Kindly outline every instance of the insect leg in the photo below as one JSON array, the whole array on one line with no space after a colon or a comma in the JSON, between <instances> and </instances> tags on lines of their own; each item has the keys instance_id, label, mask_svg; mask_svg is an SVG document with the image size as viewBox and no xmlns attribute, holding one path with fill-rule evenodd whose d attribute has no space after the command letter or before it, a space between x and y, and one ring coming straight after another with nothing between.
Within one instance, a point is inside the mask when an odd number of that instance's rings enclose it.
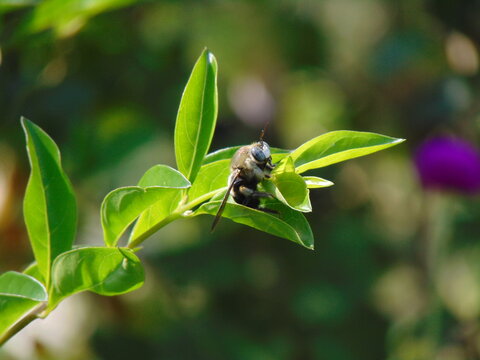
<instances>
[{"instance_id":1,"label":"insect leg","mask_svg":"<svg viewBox=\"0 0 480 360\"><path fill-rule=\"evenodd\" d=\"M261 191L253 190L248 187L244 185L240 185L237 190L243 195L248 198L273 198L275 197L271 194L266 192Z\"/></svg>"},{"instance_id":2,"label":"insect leg","mask_svg":"<svg viewBox=\"0 0 480 360\"><path fill-rule=\"evenodd\" d=\"M227 190L220 206L215 217L211 227L211 232L213 231L220 220L222 214L225 208L228 198L240 172L239 170L235 170L230 176L229 180L229 184Z\"/></svg>"},{"instance_id":3,"label":"insect leg","mask_svg":"<svg viewBox=\"0 0 480 360\"><path fill-rule=\"evenodd\" d=\"M273 198L275 197L271 194L266 192L262 192L254 190L244 185L240 185L238 189L240 193L244 195L245 197L264 198Z\"/></svg>"}]
</instances>

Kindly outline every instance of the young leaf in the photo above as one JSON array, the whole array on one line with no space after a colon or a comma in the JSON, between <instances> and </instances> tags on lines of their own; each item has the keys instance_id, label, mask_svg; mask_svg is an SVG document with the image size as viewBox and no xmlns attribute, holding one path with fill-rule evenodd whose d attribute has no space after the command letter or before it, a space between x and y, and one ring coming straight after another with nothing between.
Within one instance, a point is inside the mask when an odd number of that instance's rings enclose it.
<instances>
[{"instance_id":1,"label":"young leaf","mask_svg":"<svg viewBox=\"0 0 480 360\"><path fill-rule=\"evenodd\" d=\"M23 272L23 274L25 274L36 279L43 284L44 284L45 281L42 275L39 270L37 262L32 262Z\"/></svg>"},{"instance_id":2,"label":"young leaf","mask_svg":"<svg viewBox=\"0 0 480 360\"><path fill-rule=\"evenodd\" d=\"M137 239L138 237L143 236L150 231L159 223L174 212L179 205L182 198L182 192L175 189L167 189L171 191L165 191L160 201L157 201L141 213L132 231L128 241L129 244Z\"/></svg>"},{"instance_id":3,"label":"young leaf","mask_svg":"<svg viewBox=\"0 0 480 360\"><path fill-rule=\"evenodd\" d=\"M0 339L2 334L25 315L41 303L48 300L47 293L43 285L35 279L27 275L12 271L0 275Z\"/></svg>"},{"instance_id":4,"label":"young leaf","mask_svg":"<svg viewBox=\"0 0 480 360\"><path fill-rule=\"evenodd\" d=\"M130 249L123 248L87 247L69 251L59 256L55 261L52 268L52 285L49 293L50 297L49 308L52 309L64 298L79 292L88 290L101 295L111 296L118 295L132 291L140 287L144 281L144 270L139 260Z\"/></svg>"},{"instance_id":5,"label":"young leaf","mask_svg":"<svg viewBox=\"0 0 480 360\"><path fill-rule=\"evenodd\" d=\"M303 177L293 172L284 172L274 175L271 182L274 186L274 191L275 197L281 201L281 202L295 210L303 212L311 212L312 210L309 195L309 191ZM266 181L267 189L269 184Z\"/></svg>"},{"instance_id":6,"label":"young leaf","mask_svg":"<svg viewBox=\"0 0 480 360\"><path fill-rule=\"evenodd\" d=\"M278 215L274 215L229 201L226 206L222 216L230 219L235 222L246 225L279 237L287 239L313 250L314 244L313 234L309 225L303 214L290 208L276 200L272 199L265 202L265 207L278 212ZM194 215L208 214L215 216L221 203L221 200L216 200L205 203L194 212Z\"/></svg>"},{"instance_id":7,"label":"young leaf","mask_svg":"<svg viewBox=\"0 0 480 360\"><path fill-rule=\"evenodd\" d=\"M284 204L295 210L303 212L310 212L312 211L309 194L306 183L302 177L295 172L295 168L292 157L288 156L281 161L275 168L272 173L271 181L264 181L262 184L265 188Z\"/></svg>"},{"instance_id":8,"label":"young leaf","mask_svg":"<svg viewBox=\"0 0 480 360\"><path fill-rule=\"evenodd\" d=\"M165 191L161 199L142 212L135 225L129 239L129 243L142 236L176 209L182 197L182 191ZM138 186L142 187L163 186L180 189L185 189L191 186L190 182L178 171L165 165L156 165L147 171L139 181Z\"/></svg>"},{"instance_id":9,"label":"young leaf","mask_svg":"<svg viewBox=\"0 0 480 360\"><path fill-rule=\"evenodd\" d=\"M220 189L227 186L228 178L230 171L230 159L225 160L221 160L202 165L197 178L188 192L189 202L199 197L210 193L212 196Z\"/></svg>"},{"instance_id":10,"label":"young leaf","mask_svg":"<svg viewBox=\"0 0 480 360\"><path fill-rule=\"evenodd\" d=\"M286 156L279 162L273 170L272 172L272 176L274 176L277 174L285 172L295 172L295 166L293 160L291 156Z\"/></svg>"},{"instance_id":11,"label":"young leaf","mask_svg":"<svg viewBox=\"0 0 480 360\"><path fill-rule=\"evenodd\" d=\"M116 246L118 241L123 233L132 222L150 207L156 203L161 201L169 207L172 205L172 198L181 192L183 188L145 187L131 186L114 190L107 195L102 203L101 212L102 225L104 234L104 241L107 246Z\"/></svg>"},{"instance_id":12,"label":"young leaf","mask_svg":"<svg viewBox=\"0 0 480 360\"><path fill-rule=\"evenodd\" d=\"M304 176L303 178L306 184L308 189L315 188L320 188L332 186L334 185L334 183L328 180L319 177L311 176Z\"/></svg>"},{"instance_id":13,"label":"young leaf","mask_svg":"<svg viewBox=\"0 0 480 360\"><path fill-rule=\"evenodd\" d=\"M22 118L21 122L26 135L27 145L27 150L31 167L31 172L24 199L24 216L30 240L39 270L48 286L50 278L50 272L53 261L58 255L71 249L76 230L77 212L75 196L70 183L61 166L59 150L53 140L42 130L27 119Z\"/></svg>"},{"instance_id":14,"label":"young leaf","mask_svg":"<svg viewBox=\"0 0 480 360\"><path fill-rule=\"evenodd\" d=\"M373 133L366 132L344 131L334 131L319 136L307 142L296 149L290 155L294 161L297 173L302 173L311 169L323 167L346 160L366 155L379 151L398 144L405 140Z\"/></svg>"},{"instance_id":15,"label":"young leaf","mask_svg":"<svg viewBox=\"0 0 480 360\"><path fill-rule=\"evenodd\" d=\"M155 165L146 172L139 181L138 186L143 187L152 186L156 186L172 188L180 188L184 189L191 186L190 182L186 179L184 175L177 170L170 167L166 165Z\"/></svg>"},{"instance_id":16,"label":"young leaf","mask_svg":"<svg viewBox=\"0 0 480 360\"><path fill-rule=\"evenodd\" d=\"M216 60L212 53L205 49L197 61L194 67L182 96L177 117L174 137L175 153L178 169L192 182L194 181L204 157L207 153L212 139L216 122L218 102L217 95L217 65Z\"/></svg>"}]
</instances>

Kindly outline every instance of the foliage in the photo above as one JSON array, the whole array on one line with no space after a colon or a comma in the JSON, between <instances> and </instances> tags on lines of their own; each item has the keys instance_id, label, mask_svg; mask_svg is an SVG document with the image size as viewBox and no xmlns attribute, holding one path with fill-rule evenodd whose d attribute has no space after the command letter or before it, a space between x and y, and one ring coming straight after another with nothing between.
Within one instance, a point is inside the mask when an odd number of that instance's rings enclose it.
<instances>
[{"instance_id":1,"label":"foliage","mask_svg":"<svg viewBox=\"0 0 480 360\"><path fill-rule=\"evenodd\" d=\"M101 208L101 217L106 247L88 247L72 248L76 231L77 215L76 202L72 187L61 166L60 154L54 141L37 126L25 118L21 120L27 140L27 149L31 166L31 174L26 191L24 206L25 221L36 261L24 274L9 272L0 277L1 302L4 306L0 307L0 330L4 332L0 341L5 341L25 324L21 321L28 312L44 317L66 297L82 291L90 291L107 296L118 295L135 290L143 284L145 271L134 253L142 242L165 225L179 218L190 218L204 214L215 215L224 196L229 170L229 159L236 148L225 149L206 155L211 143L217 115L217 63L212 53L205 49L197 60L180 102L175 130L175 152L178 170L164 165L156 165L146 172L136 186L118 188L106 195ZM398 144L403 140L372 133L348 131L336 131L316 137L292 151L273 149L274 160L278 162L270 180L266 180L260 185L275 197L264 202L265 207L276 212L271 214L237 204L230 198L222 216L234 221L297 243L313 250L314 240L310 225L302 213L312 211L308 189L334 185L327 180L311 176L301 177L303 172L372 153ZM135 219L137 221L132 230L126 247L119 247L119 241Z\"/></svg>"}]
</instances>

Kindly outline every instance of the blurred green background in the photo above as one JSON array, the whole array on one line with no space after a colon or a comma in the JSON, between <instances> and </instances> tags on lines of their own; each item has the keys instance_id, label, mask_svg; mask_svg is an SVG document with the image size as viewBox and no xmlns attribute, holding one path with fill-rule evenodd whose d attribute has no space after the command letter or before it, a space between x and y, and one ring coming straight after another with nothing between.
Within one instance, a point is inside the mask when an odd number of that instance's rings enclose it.
<instances>
[{"instance_id":1,"label":"blurred green background","mask_svg":"<svg viewBox=\"0 0 480 360\"><path fill-rule=\"evenodd\" d=\"M209 1L61 0L0 0L0 270L21 270L33 259L23 222L21 204L29 170L19 118L25 115L49 133L61 148L64 167L72 180L79 201L80 219L77 243L102 245L99 209L103 196L116 187L135 184L144 172L158 162L174 166L173 131L180 96L196 59L205 45L216 55L219 65L219 119L211 150L255 141L265 121L271 121L266 140L274 147L292 148L325 131L346 129L377 132L408 139L407 143L377 154L314 172L335 182L335 187L311 191L314 212L307 215L315 233L316 249L313 253L295 244L224 220L212 235L209 230L213 218L203 217L173 223L147 241L139 254L147 268L144 288L122 297L105 298L91 294L75 295L60 306L48 319L31 324L0 351L0 358L13 359L270 359L370 360L375 359L478 359L480 355L480 206L476 195L422 189L413 162L415 149L427 137L448 133L477 144L480 125L479 75L480 7L479 0L363 0L213 0Z\"/></svg>"}]
</instances>

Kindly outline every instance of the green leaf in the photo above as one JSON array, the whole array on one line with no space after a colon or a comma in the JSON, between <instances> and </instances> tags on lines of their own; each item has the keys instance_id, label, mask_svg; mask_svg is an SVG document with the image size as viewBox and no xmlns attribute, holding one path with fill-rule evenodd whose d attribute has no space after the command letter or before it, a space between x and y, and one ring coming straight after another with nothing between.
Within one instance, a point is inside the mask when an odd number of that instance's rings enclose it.
<instances>
[{"instance_id":1,"label":"green leaf","mask_svg":"<svg viewBox=\"0 0 480 360\"><path fill-rule=\"evenodd\" d=\"M220 149L206 155L203 162L204 165L210 163L221 160L231 159L236 151L243 146L236 146ZM290 153L290 151L285 149L275 148L271 147L272 161L277 162L284 158L284 157Z\"/></svg>"},{"instance_id":2,"label":"green leaf","mask_svg":"<svg viewBox=\"0 0 480 360\"><path fill-rule=\"evenodd\" d=\"M311 212L312 209L309 197L309 191L303 177L293 172L284 172L274 175L271 182L274 186L274 191L275 197L281 201L281 202L295 210L303 212ZM267 187L269 182L264 182Z\"/></svg>"},{"instance_id":3,"label":"green leaf","mask_svg":"<svg viewBox=\"0 0 480 360\"><path fill-rule=\"evenodd\" d=\"M273 170L271 174L274 176L281 173L288 172L295 172L295 166L293 160L291 156L286 156L279 162Z\"/></svg>"},{"instance_id":4,"label":"green leaf","mask_svg":"<svg viewBox=\"0 0 480 360\"><path fill-rule=\"evenodd\" d=\"M307 220L305 218L302 213L294 210L281 203L277 199L265 200L265 208L278 212L278 215L269 214L260 210L254 209L241 205L229 200L222 215L222 216L230 219L235 222L246 225L279 237L287 239L313 250L314 241L312 232ZM194 215L208 214L215 216L221 203L221 200L216 200L205 203L194 212Z\"/></svg>"},{"instance_id":5,"label":"green leaf","mask_svg":"<svg viewBox=\"0 0 480 360\"><path fill-rule=\"evenodd\" d=\"M161 200L156 202L142 212L135 225L129 238L129 244L141 236L146 236L154 227L177 209L182 198L182 192L175 189L167 189L162 195Z\"/></svg>"},{"instance_id":6,"label":"green leaf","mask_svg":"<svg viewBox=\"0 0 480 360\"><path fill-rule=\"evenodd\" d=\"M44 283L45 282L42 275L39 270L37 262L32 262L23 272L23 273L36 279L42 283Z\"/></svg>"},{"instance_id":7,"label":"green leaf","mask_svg":"<svg viewBox=\"0 0 480 360\"><path fill-rule=\"evenodd\" d=\"M323 167L346 160L366 155L394 146L404 141L404 139L400 139L373 133L366 132L344 131L334 131L319 136L307 142L294 150L291 154L295 164L297 173L302 173L311 169Z\"/></svg>"},{"instance_id":8,"label":"green leaf","mask_svg":"<svg viewBox=\"0 0 480 360\"><path fill-rule=\"evenodd\" d=\"M182 193L182 188L147 187L131 186L114 190L107 195L102 203L101 212L102 225L104 234L104 241L107 246L116 246L120 238L130 224L151 206L158 202L162 202L162 204L168 208L172 207L175 208L176 204L172 203L172 198Z\"/></svg>"},{"instance_id":9,"label":"green leaf","mask_svg":"<svg viewBox=\"0 0 480 360\"><path fill-rule=\"evenodd\" d=\"M306 184L309 189L314 188L318 188L329 187L334 185L334 183L328 180L319 177L311 176L304 176L303 178Z\"/></svg>"},{"instance_id":10,"label":"green leaf","mask_svg":"<svg viewBox=\"0 0 480 360\"><path fill-rule=\"evenodd\" d=\"M227 186L228 178L230 171L230 159L226 159L213 162L206 164L201 167L197 178L188 192L189 201L191 201L207 194L214 195L216 191Z\"/></svg>"},{"instance_id":11,"label":"green leaf","mask_svg":"<svg viewBox=\"0 0 480 360\"><path fill-rule=\"evenodd\" d=\"M275 195L281 202L295 210L303 212L310 212L312 211L309 194L305 180L295 172L295 167L291 155L282 159L272 172L271 181L266 181L262 182L262 186L269 192Z\"/></svg>"},{"instance_id":12,"label":"green leaf","mask_svg":"<svg viewBox=\"0 0 480 360\"><path fill-rule=\"evenodd\" d=\"M177 170L170 167L166 165L156 165L151 168L143 175L138 184L141 187L156 186L172 188L187 188L191 186L190 182L186 179L184 175Z\"/></svg>"},{"instance_id":13,"label":"green leaf","mask_svg":"<svg viewBox=\"0 0 480 360\"><path fill-rule=\"evenodd\" d=\"M12 271L0 275L0 335L4 332L34 308L41 303L47 301L47 293L43 285L35 279L27 275Z\"/></svg>"},{"instance_id":14,"label":"green leaf","mask_svg":"<svg viewBox=\"0 0 480 360\"><path fill-rule=\"evenodd\" d=\"M26 298L39 302L43 301L47 301L47 294L44 286L37 280L28 275L13 271L10 271L5 273L0 276L0 294L5 295Z\"/></svg>"},{"instance_id":15,"label":"green leaf","mask_svg":"<svg viewBox=\"0 0 480 360\"><path fill-rule=\"evenodd\" d=\"M55 260L52 270L52 286L50 290L50 295L49 308L52 309L64 298L79 292L88 290L101 295L109 296L118 295L132 291L142 286L144 279L144 271L139 259L134 254L131 250L123 248L87 247L69 251L61 255Z\"/></svg>"},{"instance_id":16,"label":"green leaf","mask_svg":"<svg viewBox=\"0 0 480 360\"><path fill-rule=\"evenodd\" d=\"M174 137L175 149L175 154L178 168L192 183L198 172L204 157L207 153L212 139L216 123L218 102L217 87L217 64L215 58L212 53L205 49L197 61L194 67L182 96L177 117Z\"/></svg>"},{"instance_id":17,"label":"green leaf","mask_svg":"<svg viewBox=\"0 0 480 360\"><path fill-rule=\"evenodd\" d=\"M60 153L54 142L42 129L23 117L21 121L26 135L27 149L31 167L31 172L24 199L24 216L30 240L39 270L48 286L50 278L51 265L56 257L60 254L71 249L76 230L77 212L75 196L70 183L61 166Z\"/></svg>"},{"instance_id":18,"label":"green leaf","mask_svg":"<svg viewBox=\"0 0 480 360\"><path fill-rule=\"evenodd\" d=\"M137 221L129 238L129 243L149 231L162 220L169 215L177 208L182 197L182 191L173 190L171 191L165 191L161 199L143 211ZM157 165L146 172L137 185L142 187L161 186L166 186L172 188L185 189L191 186L190 182L178 171L165 165Z\"/></svg>"}]
</instances>

